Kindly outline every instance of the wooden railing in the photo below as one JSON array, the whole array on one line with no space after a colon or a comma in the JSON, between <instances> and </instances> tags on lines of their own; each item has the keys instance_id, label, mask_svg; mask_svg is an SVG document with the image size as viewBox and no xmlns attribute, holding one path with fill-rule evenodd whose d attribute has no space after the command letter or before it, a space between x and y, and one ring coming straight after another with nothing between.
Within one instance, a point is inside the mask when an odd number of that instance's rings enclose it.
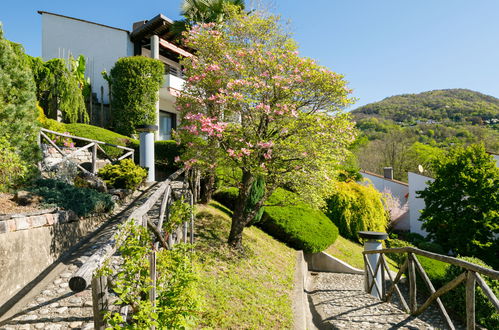
<instances>
[{"instance_id":1,"label":"wooden railing","mask_svg":"<svg viewBox=\"0 0 499 330\"><path fill-rule=\"evenodd\" d=\"M391 248L376 250L363 251L365 268L365 288L368 293L372 292L374 286L381 300L389 302L395 291L399 297L402 305L405 310L412 315L417 316L424 312L433 302L436 302L449 327L453 329L456 329L448 314L440 298L444 294L455 288L461 283L466 281L466 311L467 329L475 329L475 287L477 282L490 302L491 302L499 313L499 300L491 289L479 274L481 274L497 280L499 279L499 271L492 270L463 260L426 251L411 247L403 247L401 248ZM424 269L418 260L416 254L422 256L454 265L463 268L464 272L437 290L434 287ZM407 258L400 268L394 280L389 270L388 265L384 256L387 253L407 253ZM419 274L428 288L430 295L424 303L418 307L416 297L417 290L416 285L416 269ZM402 276L408 270L409 294L409 303L406 302L398 286L398 284ZM379 258L374 270L369 263L366 255L379 254ZM385 287L385 275L391 280L391 286L387 291ZM376 278L381 270L381 283L377 283Z\"/></svg>"},{"instance_id":2,"label":"wooden railing","mask_svg":"<svg viewBox=\"0 0 499 330\"><path fill-rule=\"evenodd\" d=\"M172 182L184 173L185 169L180 169L173 174L160 184L156 191L140 206L134 210L132 212L125 221L144 226L148 228L156 237L155 250L162 248L170 249L181 240L185 243L189 242L194 243L194 217L192 212L193 200L193 196L190 189L184 188L187 196L185 196L191 206L191 213L189 221L182 223L170 233L166 233L163 229L163 224L168 221L169 215L169 207L173 199L172 192ZM112 256L125 240L129 233L126 230L127 226L121 226L119 230L115 234L90 256L87 260L69 280L69 287L75 292L79 292L84 290L92 283L92 291L94 314L94 325L95 329L104 329L103 315L102 311L107 309L107 295L108 285L106 276L94 276L95 272L106 260ZM149 257L150 273L152 286L149 297L154 304L156 297L156 253L154 250ZM153 219L147 214L162 197L159 212L157 219Z\"/></svg>"},{"instance_id":3,"label":"wooden railing","mask_svg":"<svg viewBox=\"0 0 499 330\"><path fill-rule=\"evenodd\" d=\"M124 159L129 157L133 160L134 154L134 149L104 142L62 133L42 128L39 134L39 143L41 144L43 139L64 157L52 165L52 167L67 160L71 160L72 157L83 151L92 148L92 162L91 171L89 171L77 163L75 163L78 168L85 172L95 174L97 170L96 162L97 160L97 152L100 151L106 158L112 162ZM88 144L78 148L66 155L61 149L47 134L51 134L62 137L88 142ZM114 159L108 155L102 147L102 145L110 146L124 150L123 154L117 158Z\"/></svg>"}]
</instances>

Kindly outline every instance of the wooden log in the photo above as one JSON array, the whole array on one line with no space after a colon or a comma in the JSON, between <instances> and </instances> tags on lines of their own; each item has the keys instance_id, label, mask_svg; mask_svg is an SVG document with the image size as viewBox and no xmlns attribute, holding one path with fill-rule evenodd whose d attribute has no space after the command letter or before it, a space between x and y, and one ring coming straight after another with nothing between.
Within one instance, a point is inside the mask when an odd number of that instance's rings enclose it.
<instances>
[{"instance_id":1,"label":"wooden log","mask_svg":"<svg viewBox=\"0 0 499 330\"><path fill-rule=\"evenodd\" d=\"M476 280L478 284L482 289L483 291L490 301L495 307L497 312L499 312L499 301L497 297L496 297L494 293L484 280L479 274L475 273Z\"/></svg>"},{"instance_id":2,"label":"wooden log","mask_svg":"<svg viewBox=\"0 0 499 330\"><path fill-rule=\"evenodd\" d=\"M466 278L466 308L467 330L474 330L476 325L475 322L475 281L476 277L472 271L468 271Z\"/></svg>"},{"instance_id":3,"label":"wooden log","mask_svg":"<svg viewBox=\"0 0 499 330\"><path fill-rule=\"evenodd\" d=\"M168 245L166 241L164 239L161 233L150 219L147 219L147 225L149 229L153 232L156 237L161 243L162 246L166 249L168 249Z\"/></svg>"},{"instance_id":4,"label":"wooden log","mask_svg":"<svg viewBox=\"0 0 499 330\"><path fill-rule=\"evenodd\" d=\"M384 255L382 254L380 254L379 258L380 262L381 280L381 284L382 294L381 294L383 298L381 299L383 300L385 299L386 287L385 278L385 274L383 265L384 259Z\"/></svg>"},{"instance_id":5,"label":"wooden log","mask_svg":"<svg viewBox=\"0 0 499 330\"><path fill-rule=\"evenodd\" d=\"M415 312L417 308L417 299L416 293L417 295L416 280L416 275L415 271L414 258L412 253L409 253L408 257L409 265L408 263L409 283L409 308L412 314L413 313Z\"/></svg>"},{"instance_id":6,"label":"wooden log","mask_svg":"<svg viewBox=\"0 0 499 330\"><path fill-rule=\"evenodd\" d=\"M93 309L94 329L100 330L104 330L106 327L103 316L108 309L108 289L107 276L100 276L92 278L92 295Z\"/></svg>"},{"instance_id":7,"label":"wooden log","mask_svg":"<svg viewBox=\"0 0 499 330\"><path fill-rule=\"evenodd\" d=\"M157 227L160 232L162 230L165 214L168 201L170 197L171 191L171 185L168 185L168 186L163 197L163 199L160 208L160 213Z\"/></svg>"},{"instance_id":8,"label":"wooden log","mask_svg":"<svg viewBox=\"0 0 499 330\"><path fill-rule=\"evenodd\" d=\"M381 286L381 283L378 283L376 282L377 274L380 268L381 262L381 258L378 258L378 261L375 267L375 269L373 273L371 273L373 282L372 280L368 289L368 293L370 293L372 289L374 284L376 284L376 286L378 289L380 284ZM380 300L383 300L384 296L383 297L383 292L380 292L379 288L378 291L378 295L380 298ZM370 268L370 263L369 266Z\"/></svg>"},{"instance_id":9,"label":"wooden log","mask_svg":"<svg viewBox=\"0 0 499 330\"><path fill-rule=\"evenodd\" d=\"M97 149L98 145L95 143L93 143L92 154L92 173L95 174L97 173Z\"/></svg>"},{"instance_id":10,"label":"wooden log","mask_svg":"<svg viewBox=\"0 0 499 330\"><path fill-rule=\"evenodd\" d=\"M427 286L429 290L431 295L435 293L436 291L428 276L426 272L418 260L417 257L414 257L414 261L417 269ZM436 302L438 306L450 329L452 330L456 329L446 310L440 298L436 298Z\"/></svg>"},{"instance_id":11,"label":"wooden log","mask_svg":"<svg viewBox=\"0 0 499 330\"><path fill-rule=\"evenodd\" d=\"M366 293L369 293L369 275L368 271L367 266L368 261L366 255L363 255L364 263L364 289Z\"/></svg>"},{"instance_id":12,"label":"wooden log","mask_svg":"<svg viewBox=\"0 0 499 330\"><path fill-rule=\"evenodd\" d=\"M119 232L97 249L72 277L70 278L69 285L72 290L76 292L83 291L90 283L94 271L108 258L115 252L121 242L125 240L129 233L124 232L123 226L122 228ZM141 224L143 217L157 201L165 190L168 184L184 172L184 169L180 169L174 173L158 187L158 189L139 207L131 213L125 222L133 221L137 224ZM113 238L116 236L119 237L119 241Z\"/></svg>"},{"instance_id":13,"label":"wooden log","mask_svg":"<svg viewBox=\"0 0 499 330\"><path fill-rule=\"evenodd\" d=\"M110 146L129 151L134 151L134 149L127 147L122 146L109 143L97 140L90 139L86 138L58 132L42 128L41 131L44 132L54 134L60 136L78 140L89 142L93 142L97 143L101 145L105 145ZM50 139L45 135L45 136L50 142Z\"/></svg>"},{"instance_id":14,"label":"wooden log","mask_svg":"<svg viewBox=\"0 0 499 330\"><path fill-rule=\"evenodd\" d=\"M412 253L430 258L436 260L444 262L461 267L465 269L473 271L490 277L493 279L499 280L499 271L477 265L463 260L452 257L442 255L422 250L412 247L403 247L399 248L387 248L379 250L371 250L361 252L364 254L389 253Z\"/></svg>"},{"instance_id":15,"label":"wooden log","mask_svg":"<svg viewBox=\"0 0 499 330\"><path fill-rule=\"evenodd\" d=\"M156 303L156 284L157 280L156 267L156 252L153 250L149 256L150 275L151 287L149 293L149 298L151 303L153 307L153 309L155 309ZM154 330L156 326L151 326L151 329Z\"/></svg>"},{"instance_id":16,"label":"wooden log","mask_svg":"<svg viewBox=\"0 0 499 330\"><path fill-rule=\"evenodd\" d=\"M386 301L390 301L391 296L396 285L399 281L403 273L404 273L408 266L408 259L407 257L403 264L400 268L393 282L392 281L392 286L385 296Z\"/></svg>"},{"instance_id":17,"label":"wooden log","mask_svg":"<svg viewBox=\"0 0 499 330\"><path fill-rule=\"evenodd\" d=\"M406 301L403 296L397 284L395 283L393 286L399 297L403 306L405 312L408 313L410 312L409 308ZM386 270L388 276L391 282L394 283L394 281L391 274L388 266L385 259L383 257L383 265ZM388 294L386 295L385 296L385 301L389 302Z\"/></svg>"},{"instance_id":18,"label":"wooden log","mask_svg":"<svg viewBox=\"0 0 499 330\"><path fill-rule=\"evenodd\" d=\"M414 315L418 315L420 314L437 298L453 289L462 282L466 279L466 272L464 272L457 277L440 288L427 299L414 313Z\"/></svg>"}]
</instances>

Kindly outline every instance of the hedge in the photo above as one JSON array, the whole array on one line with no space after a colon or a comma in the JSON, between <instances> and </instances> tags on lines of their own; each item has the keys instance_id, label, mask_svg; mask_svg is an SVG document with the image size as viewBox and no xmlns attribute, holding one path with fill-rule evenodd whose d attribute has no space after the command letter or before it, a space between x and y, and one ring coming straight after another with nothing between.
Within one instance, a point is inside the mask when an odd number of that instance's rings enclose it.
<instances>
[{"instance_id":1,"label":"hedge","mask_svg":"<svg viewBox=\"0 0 499 330\"><path fill-rule=\"evenodd\" d=\"M239 192L238 188L232 187L225 187L227 188L222 188L216 191L215 192L212 197L215 200L231 210L234 210L235 206L235 202Z\"/></svg>"},{"instance_id":2,"label":"hedge","mask_svg":"<svg viewBox=\"0 0 499 330\"><path fill-rule=\"evenodd\" d=\"M173 172L179 169L179 164L175 162L175 157L180 155L183 151L183 146L177 144L177 142L173 140L161 140L159 141L155 141L155 164L164 170ZM135 150L135 160L137 164L139 162L140 150L140 142L137 140L131 140L127 146Z\"/></svg>"},{"instance_id":3,"label":"hedge","mask_svg":"<svg viewBox=\"0 0 499 330\"><path fill-rule=\"evenodd\" d=\"M327 200L328 210L326 214L330 218L332 222L338 226L340 233L343 237L351 239L355 241L359 241L358 231L370 231L385 232L388 222L388 214L384 209L381 194L371 185L366 186L353 182L338 182L335 193Z\"/></svg>"},{"instance_id":4,"label":"hedge","mask_svg":"<svg viewBox=\"0 0 499 330\"><path fill-rule=\"evenodd\" d=\"M329 219L325 214L318 210L297 199L297 195L283 189L277 189L271 196L268 201L268 205L283 204L288 206L265 206L263 217L258 226L275 238L298 250L302 250L307 253L321 252L334 243L339 234L338 229Z\"/></svg>"}]
</instances>

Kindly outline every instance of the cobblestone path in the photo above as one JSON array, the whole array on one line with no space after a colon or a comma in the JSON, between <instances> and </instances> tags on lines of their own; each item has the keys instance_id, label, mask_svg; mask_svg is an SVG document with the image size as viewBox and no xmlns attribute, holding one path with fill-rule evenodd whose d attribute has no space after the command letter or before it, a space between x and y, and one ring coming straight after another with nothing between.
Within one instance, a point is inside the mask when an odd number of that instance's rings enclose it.
<instances>
[{"instance_id":1,"label":"cobblestone path","mask_svg":"<svg viewBox=\"0 0 499 330\"><path fill-rule=\"evenodd\" d=\"M315 273L311 272L308 295L314 323L319 329L447 329L446 323L436 309L426 311L416 319L403 311L395 304L382 302L364 291L363 275L357 275L334 273Z\"/></svg>"},{"instance_id":2,"label":"cobblestone path","mask_svg":"<svg viewBox=\"0 0 499 330\"><path fill-rule=\"evenodd\" d=\"M62 263L55 268L39 285L35 286L31 292L35 293L34 297L21 308L17 308L18 312L1 323L0 330L21 329L46 329L50 330L63 329L94 329L93 320L91 288L75 294L70 289L68 283L69 279L89 257L98 248L114 234L118 225L128 217L134 207L140 206L146 199L156 191L158 184L145 191L139 196L140 192L134 197L139 199L129 205L123 205L115 210L114 215L110 223L74 252ZM156 208L159 208L160 199L150 212L157 212Z\"/></svg>"}]
</instances>

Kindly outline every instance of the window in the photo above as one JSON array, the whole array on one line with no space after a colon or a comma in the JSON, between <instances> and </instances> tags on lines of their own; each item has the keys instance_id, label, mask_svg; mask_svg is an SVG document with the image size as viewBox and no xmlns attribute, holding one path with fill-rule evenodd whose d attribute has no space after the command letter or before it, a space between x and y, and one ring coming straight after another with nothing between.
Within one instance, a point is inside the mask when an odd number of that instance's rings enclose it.
<instances>
[{"instance_id":1,"label":"window","mask_svg":"<svg viewBox=\"0 0 499 330\"><path fill-rule=\"evenodd\" d=\"M172 138L171 134L171 130L176 128L176 116L175 114L164 111L160 111L159 118L159 140L171 140Z\"/></svg>"}]
</instances>

